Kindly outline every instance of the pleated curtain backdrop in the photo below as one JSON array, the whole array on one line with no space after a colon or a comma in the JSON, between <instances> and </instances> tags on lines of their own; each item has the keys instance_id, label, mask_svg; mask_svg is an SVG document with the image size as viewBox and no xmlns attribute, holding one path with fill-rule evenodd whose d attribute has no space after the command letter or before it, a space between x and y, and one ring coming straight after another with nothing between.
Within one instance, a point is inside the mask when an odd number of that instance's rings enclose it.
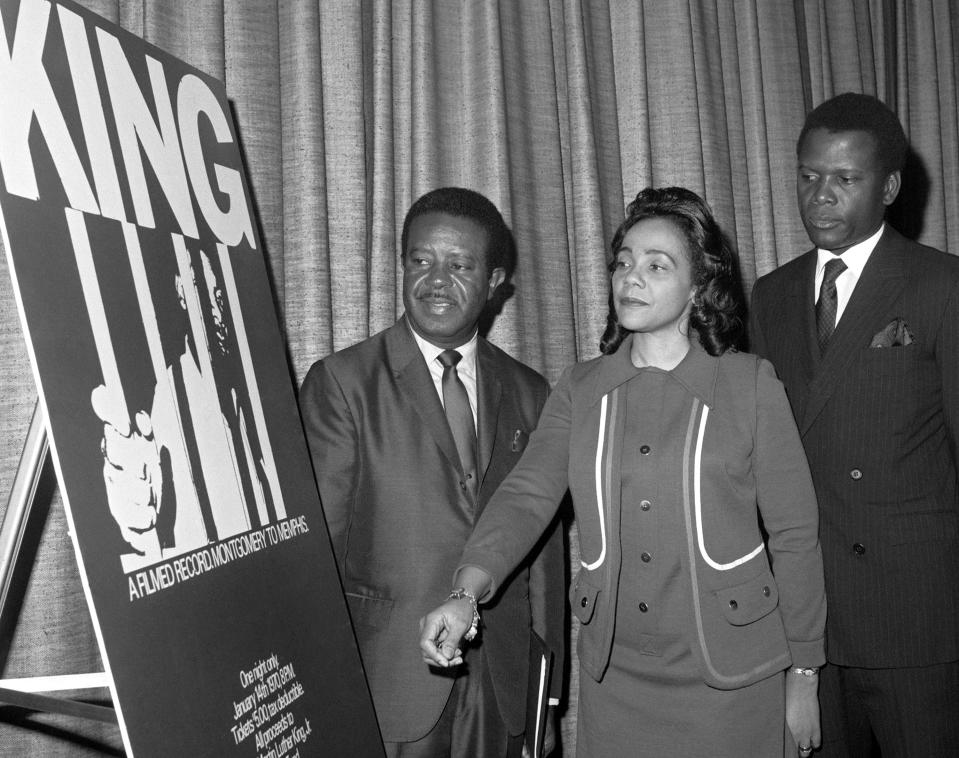
<instances>
[{"instance_id":1,"label":"pleated curtain backdrop","mask_svg":"<svg viewBox=\"0 0 959 758\"><path fill-rule=\"evenodd\" d=\"M81 0L81 4L225 82L233 105L289 357L291 381L298 385L311 362L383 329L402 311L397 243L405 211L416 197L434 187L453 184L474 187L495 201L515 233L520 257L513 296L489 333L491 339L553 380L567 364L596 356L607 309L607 246L627 202L645 185L681 184L704 194L737 247L746 291L758 277L809 247L794 206L795 140L805 113L824 99L848 89L878 95L901 115L915 152L894 218L922 242L959 253L959 10L951 0L316 0ZM3 677L99 671L100 663L60 503L54 500L19 618L9 644L0 647ZM8 275L0 273L0 494L9 491L36 396ZM123 754L116 728L0 707L0 755L57 756ZM574 657L569 705L562 723L564 755L574 754L577 680ZM579 566L573 525L570 555L572 572ZM395 644L416 645L417 629Z\"/></svg>"}]
</instances>

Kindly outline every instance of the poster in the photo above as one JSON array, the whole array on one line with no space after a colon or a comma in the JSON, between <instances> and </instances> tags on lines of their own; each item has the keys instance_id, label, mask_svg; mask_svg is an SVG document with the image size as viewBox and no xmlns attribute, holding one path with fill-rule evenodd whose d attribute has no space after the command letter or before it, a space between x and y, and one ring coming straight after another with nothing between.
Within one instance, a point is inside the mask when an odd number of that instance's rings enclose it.
<instances>
[{"instance_id":1,"label":"poster","mask_svg":"<svg viewBox=\"0 0 959 758\"><path fill-rule=\"evenodd\" d=\"M51 444L83 582L129 755L271 758L323 755L380 756L382 749L315 487L226 93L222 84L70 2L0 0L0 226L39 392L49 423Z\"/></svg>"}]
</instances>

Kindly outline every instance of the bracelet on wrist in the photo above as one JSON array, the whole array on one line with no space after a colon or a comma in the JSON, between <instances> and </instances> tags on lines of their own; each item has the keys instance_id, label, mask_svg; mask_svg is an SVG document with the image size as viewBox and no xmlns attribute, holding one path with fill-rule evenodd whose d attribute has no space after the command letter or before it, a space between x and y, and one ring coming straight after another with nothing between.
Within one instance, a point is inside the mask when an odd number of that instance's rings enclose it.
<instances>
[{"instance_id":1,"label":"bracelet on wrist","mask_svg":"<svg viewBox=\"0 0 959 758\"><path fill-rule=\"evenodd\" d=\"M813 677L818 676L820 669L819 667L790 667L789 672L807 677Z\"/></svg>"},{"instance_id":2,"label":"bracelet on wrist","mask_svg":"<svg viewBox=\"0 0 959 758\"><path fill-rule=\"evenodd\" d=\"M467 642L472 641L478 633L480 622L480 617L477 600L474 594L461 586L453 589L448 596L447 600L458 599L469 599L472 609L472 618L470 626L464 637Z\"/></svg>"}]
</instances>

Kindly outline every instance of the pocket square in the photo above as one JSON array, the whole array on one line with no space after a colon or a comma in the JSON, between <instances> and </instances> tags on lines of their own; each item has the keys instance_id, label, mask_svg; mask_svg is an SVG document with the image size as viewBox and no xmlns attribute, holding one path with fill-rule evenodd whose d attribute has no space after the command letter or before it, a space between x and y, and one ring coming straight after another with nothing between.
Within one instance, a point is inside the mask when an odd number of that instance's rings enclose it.
<instances>
[{"instance_id":1,"label":"pocket square","mask_svg":"<svg viewBox=\"0 0 959 758\"><path fill-rule=\"evenodd\" d=\"M904 321L901 317L897 317L881 330L874 335L870 344L870 348L881 348L906 346L914 342L914 338L912 333Z\"/></svg>"}]
</instances>

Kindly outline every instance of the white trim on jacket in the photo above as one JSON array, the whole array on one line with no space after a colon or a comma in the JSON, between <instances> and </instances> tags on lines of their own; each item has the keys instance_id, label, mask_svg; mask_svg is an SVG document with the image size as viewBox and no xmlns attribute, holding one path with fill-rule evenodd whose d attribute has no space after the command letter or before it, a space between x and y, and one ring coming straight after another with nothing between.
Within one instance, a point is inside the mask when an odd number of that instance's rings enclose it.
<instances>
[{"instance_id":1,"label":"white trim on jacket","mask_svg":"<svg viewBox=\"0 0 959 758\"><path fill-rule=\"evenodd\" d=\"M747 562L762 552L765 546L762 542L751 552L737 559L727 563L720 563L712 559L706 550L702 520L701 475L701 464L703 440L710 407L704 404L698 430L694 462L694 503L698 545L701 556L710 567L719 571L729 570Z\"/></svg>"},{"instance_id":2,"label":"white trim on jacket","mask_svg":"<svg viewBox=\"0 0 959 758\"><path fill-rule=\"evenodd\" d=\"M600 412L600 423L597 442L595 464L595 478L596 496L602 545L600 554L596 561L588 564L581 559L581 565L588 570L594 570L604 563L607 549L606 540L605 513L602 480L602 468L603 452L605 445L607 409L608 394L602 397Z\"/></svg>"}]
</instances>

